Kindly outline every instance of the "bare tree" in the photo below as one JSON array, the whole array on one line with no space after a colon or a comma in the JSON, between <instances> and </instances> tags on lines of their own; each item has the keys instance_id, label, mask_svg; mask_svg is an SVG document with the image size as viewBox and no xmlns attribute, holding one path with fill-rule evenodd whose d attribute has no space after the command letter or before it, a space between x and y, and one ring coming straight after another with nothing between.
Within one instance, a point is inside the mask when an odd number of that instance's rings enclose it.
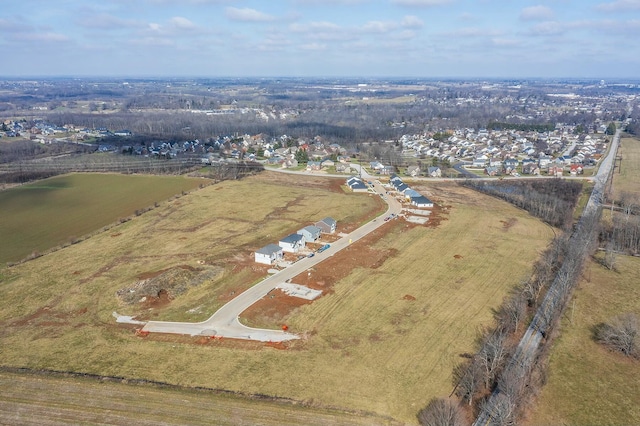
<instances>
[{"instance_id":1,"label":"bare tree","mask_svg":"<svg viewBox=\"0 0 640 426\"><path fill-rule=\"evenodd\" d=\"M615 250L614 243L611 241L609 241L605 248L604 265L610 270L614 270L616 265L617 257L617 253Z\"/></svg>"},{"instance_id":2,"label":"bare tree","mask_svg":"<svg viewBox=\"0 0 640 426\"><path fill-rule=\"evenodd\" d=\"M517 331L520 324L526 317L526 299L530 296L526 293L527 287L522 287L519 292L511 294L496 311L496 318L498 322L498 327L503 329L507 333L511 333Z\"/></svg>"},{"instance_id":3,"label":"bare tree","mask_svg":"<svg viewBox=\"0 0 640 426\"><path fill-rule=\"evenodd\" d=\"M485 388L490 388L498 373L504 365L506 359L509 354L507 340L508 335L504 329L500 328L493 331L487 334L477 355L478 361L483 368L484 384Z\"/></svg>"},{"instance_id":4,"label":"bare tree","mask_svg":"<svg viewBox=\"0 0 640 426\"><path fill-rule=\"evenodd\" d=\"M464 413L458 403L449 399L440 399L434 398L429 403L429 404L418 413L418 420L421 426L462 426L466 424Z\"/></svg>"},{"instance_id":5,"label":"bare tree","mask_svg":"<svg viewBox=\"0 0 640 426\"><path fill-rule=\"evenodd\" d=\"M456 387L455 392L457 396L470 405L472 405L475 396L480 390L483 384L483 371L481 363L475 358L457 365L453 371L453 380Z\"/></svg>"},{"instance_id":6,"label":"bare tree","mask_svg":"<svg viewBox=\"0 0 640 426\"><path fill-rule=\"evenodd\" d=\"M640 358L640 323L636 314L630 313L626 313L615 317L607 323L603 323L596 326L594 332L596 340L613 350L620 352L627 356Z\"/></svg>"}]
</instances>

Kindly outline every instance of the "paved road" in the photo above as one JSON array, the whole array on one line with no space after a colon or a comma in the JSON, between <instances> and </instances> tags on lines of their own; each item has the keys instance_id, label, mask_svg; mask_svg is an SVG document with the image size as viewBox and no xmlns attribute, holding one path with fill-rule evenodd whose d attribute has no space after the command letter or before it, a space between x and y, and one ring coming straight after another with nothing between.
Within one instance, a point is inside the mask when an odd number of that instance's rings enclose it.
<instances>
[{"instance_id":1,"label":"paved road","mask_svg":"<svg viewBox=\"0 0 640 426\"><path fill-rule=\"evenodd\" d=\"M380 217L369 222L347 235L332 243L329 249L310 258L305 258L269 277L245 291L223 306L208 319L200 323L148 321L141 331L147 332L213 336L242 339L277 342L291 340L299 338L296 334L286 332L281 330L257 329L244 326L240 323L238 318L240 314L279 285L300 274L344 249L351 243L357 241L385 224L384 219ZM400 203L392 197L385 196L388 207L384 217L394 214L399 214L402 208ZM357 169L364 179L373 181L376 194L382 195L386 194L386 189L379 184L364 170Z\"/></svg>"}]
</instances>

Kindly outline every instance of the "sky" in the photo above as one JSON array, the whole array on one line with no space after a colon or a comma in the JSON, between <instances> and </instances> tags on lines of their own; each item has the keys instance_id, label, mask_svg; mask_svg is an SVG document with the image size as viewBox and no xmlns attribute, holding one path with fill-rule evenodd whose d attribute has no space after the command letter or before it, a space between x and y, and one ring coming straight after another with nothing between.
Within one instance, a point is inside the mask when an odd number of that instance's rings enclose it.
<instances>
[{"instance_id":1,"label":"sky","mask_svg":"<svg viewBox=\"0 0 640 426\"><path fill-rule=\"evenodd\" d=\"M640 0L230 0L2 0L0 7L0 77L46 76L165 77L398 77L449 78L607 78L640 79Z\"/></svg>"}]
</instances>

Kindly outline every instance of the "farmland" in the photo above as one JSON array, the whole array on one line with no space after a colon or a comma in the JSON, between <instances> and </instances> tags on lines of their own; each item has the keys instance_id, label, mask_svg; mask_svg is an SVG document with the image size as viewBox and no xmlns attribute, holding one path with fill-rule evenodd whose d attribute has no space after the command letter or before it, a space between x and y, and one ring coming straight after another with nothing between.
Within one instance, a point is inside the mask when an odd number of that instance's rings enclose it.
<instances>
[{"instance_id":1,"label":"farmland","mask_svg":"<svg viewBox=\"0 0 640 426\"><path fill-rule=\"evenodd\" d=\"M0 233L2 240L0 247L0 263L19 260L34 252L42 252L53 247L75 239L118 220L133 215L136 210L146 208L171 196L193 189L207 181L202 179L162 176L131 176L112 174L72 174L47 179L0 192L0 209L3 213L0 223Z\"/></svg>"},{"instance_id":2,"label":"farmland","mask_svg":"<svg viewBox=\"0 0 640 426\"><path fill-rule=\"evenodd\" d=\"M619 199L622 192L631 192L639 195L638 182L640 182L640 139L634 138L622 138L619 150L618 155L622 157L621 167L615 171L614 178L614 198Z\"/></svg>"},{"instance_id":3,"label":"farmland","mask_svg":"<svg viewBox=\"0 0 640 426\"><path fill-rule=\"evenodd\" d=\"M553 347L549 368L549 379L539 398L538 405L531 413L528 423L533 425L542 424L640 424L640 410L637 402L640 398L640 372L638 362L609 351L593 340L593 328L619 314L630 312L640 315L640 291L638 284L640 277L640 258L620 255L616 257L614 270L609 270L601 264L604 252L596 255L589 265L561 324L560 336ZM629 193L636 197L640 196L638 184L640 177L640 143L638 139L624 138L618 152L623 157L621 169L617 169L613 175L613 192L615 200L624 193ZM603 211L603 221L611 220L612 215L623 215L618 212L607 210Z\"/></svg>"},{"instance_id":4,"label":"farmland","mask_svg":"<svg viewBox=\"0 0 640 426\"><path fill-rule=\"evenodd\" d=\"M355 413L301 406L290 402L241 396L206 390L191 390L182 388L142 384L124 384L117 380L101 380L46 374L0 372L0 423L44 426L65 424L154 425L160 423L167 425L253 425L280 426L285 418L288 425L381 425L390 424L388 420L364 413Z\"/></svg>"},{"instance_id":5,"label":"farmland","mask_svg":"<svg viewBox=\"0 0 640 426\"><path fill-rule=\"evenodd\" d=\"M634 312L640 314L640 289L637 284L640 280L640 258L622 257L617 262L617 271L612 271L595 262L588 265L585 275L569 306L561 327L561 335L552 349L548 380L527 423L531 425L566 424L586 424L615 425L640 423L640 369L637 361L609 351L592 339L593 327L623 312Z\"/></svg>"},{"instance_id":6,"label":"farmland","mask_svg":"<svg viewBox=\"0 0 640 426\"><path fill-rule=\"evenodd\" d=\"M418 227L396 220L386 225L376 241L358 242L333 259L346 271L336 276L333 269L319 264L310 276L323 277L328 293L316 301L296 308L283 318L293 331L305 337L282 350L254 343L211 341L193 337L157 336L137 337L128 326L116 325L111 312L153 319L199 321L209 316L228 299L265 275L266 269L252 262L252 251L324 216L337 218L340 230L352 229L384 208L379 197L343 193L340 180L263 174L254 177L212 185L172 201L101 234L38 259L2 271L0 313L0 365L61 370L154 380L187 386L199 386L291 398L317 407L341 407L413 423L417 412L431 398L451 393L451 370L473 346L478 328L491 322L491 309L497 307L510 288L529 275L531 264L552 236L552 229L522 211L500 201L451 184L416 187L441 204L442 220L438 226ZM170 281L170 272L187 273L194 284L179 296L163 300L126 303L118 294L151 277L165 276ZM374 265L360 266L359 256L365 252L380 260Z\"/></svg>"}]
</instances>

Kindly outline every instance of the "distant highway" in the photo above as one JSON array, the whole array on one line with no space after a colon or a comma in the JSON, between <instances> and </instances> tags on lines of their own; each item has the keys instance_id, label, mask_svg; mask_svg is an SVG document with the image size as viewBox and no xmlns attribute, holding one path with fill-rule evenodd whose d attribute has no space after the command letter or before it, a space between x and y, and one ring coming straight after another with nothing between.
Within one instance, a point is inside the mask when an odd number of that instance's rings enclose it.
<instances>
[{"instance_id":1,"label":"distant highway","mask_svg":"<svg viewBox=\"0 0 640 426\"><path fill-rule=\"evenodd\" d=\"M331 244L330 248L309 258L305 258L274 274L248 289L223 306L208 319L199 323L179 322L149 321L142 327L142 332L165 333L211 336L249 340L278 342L297 339L298 335L281 330L250 328L240 323L239 315L256 302L266 296L279 285L306 271L349 246L349 244L357 241L385 224L382 219L374 219ZM384 196L388 206L385 216L401 213L402 205L392 197ZM355 168L361 174L363 179L372 181L376 194L381 196L386 194L386 189L379 184L374 182L373 178L363 169Z\"/></svg>"}]
</instances>

